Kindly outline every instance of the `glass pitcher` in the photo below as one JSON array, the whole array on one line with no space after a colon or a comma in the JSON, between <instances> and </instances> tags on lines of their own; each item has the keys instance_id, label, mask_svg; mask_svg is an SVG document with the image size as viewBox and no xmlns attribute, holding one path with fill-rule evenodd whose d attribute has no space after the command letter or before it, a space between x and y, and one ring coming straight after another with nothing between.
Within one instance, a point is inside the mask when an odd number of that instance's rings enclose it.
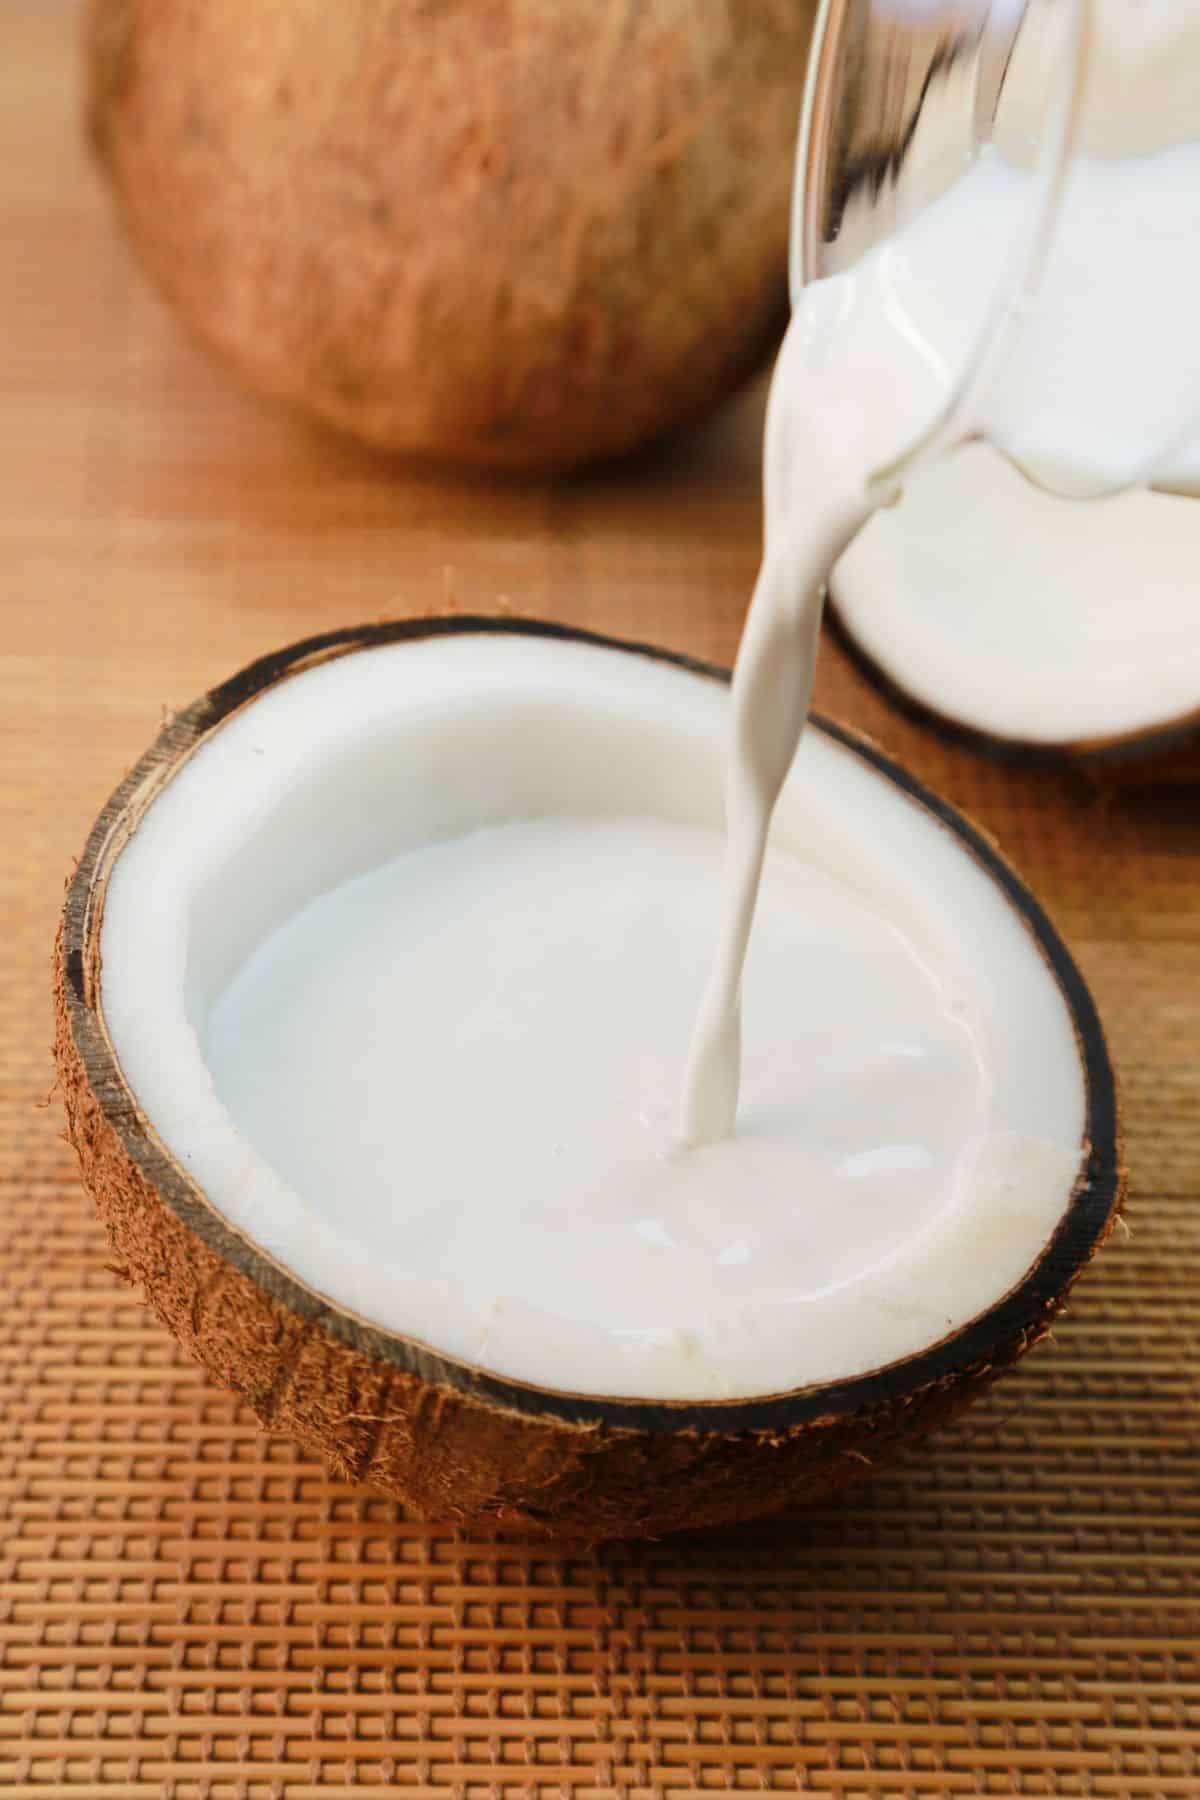
<instances>
[{"instance_id":1,"label":"glass pitcher","mask_svg":"<svg viewBox=\"0 0 1200 1800\"><path fill-rule=\"evenodd\" d=\"M792 235L791 287L850 269L865 253L904 230L987 155L1014 172L1012 205L994 223L1004 242L998 272L943 410L877 479L893 490L932 451L986 434L1044 488L1073 497L1091 497L1139 484L1200 494L1200 0L821 0L799 138ZM1013 447L1029 419L1033 392L1072 416L1055 422L1090 451L1086 463ZM1117 196L1111 223L1079 225L1097 172ZM1150 183L1155 205L1121 204L1124 173L1142 182L1151 161L1164 175ZM1074 257L1072 308L1054 303L1055 257ZM1080 331L1078 296L1087 293L1089 331ZM981 432L981 416L1001 423Z\"/></svg>"}]
</instances>

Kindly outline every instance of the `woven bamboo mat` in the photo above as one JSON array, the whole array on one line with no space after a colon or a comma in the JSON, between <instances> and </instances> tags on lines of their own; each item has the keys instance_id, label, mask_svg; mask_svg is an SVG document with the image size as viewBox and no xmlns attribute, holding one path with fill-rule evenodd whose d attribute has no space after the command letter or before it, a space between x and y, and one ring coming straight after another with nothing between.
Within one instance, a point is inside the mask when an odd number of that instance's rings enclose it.
<instances>
[{"instance_id":1,"label":"woven bamboo mat","mask_svg":"<svg viewBox=\"0 0 1200 1800\"><path fill-rule=\"evenodd\" d=\"M1200 789L1096 795L1080 778L1002 770L899 721L827 647L819 702L870 731L994 832L1056 915L1097 993L1123 1081L1132 1179L1128 1238L1116 1234L1048 1344L919 1457L827 1510L713 1538L565 1553L510 1535L471 1541L405 1520L392 1504L334 1482L208 1383L106 1266L106 1247L77 1185L50 1086L47 960L62 883L92 815L160 717L255 654L319 628L426 608L515 606L728 659L752 572L757 528L754 394L694 446L598 482L510 487L395 471L254 406L187 346L132 270L75 140L68 8L9 0L0 16L0 570L0 955L0 1792L225 1800L364 1795L676 1796L708 1788L779 1789L840 1797L969 1793L1200 1796L1200 1099Z\"/></svg>"}]
</instances>

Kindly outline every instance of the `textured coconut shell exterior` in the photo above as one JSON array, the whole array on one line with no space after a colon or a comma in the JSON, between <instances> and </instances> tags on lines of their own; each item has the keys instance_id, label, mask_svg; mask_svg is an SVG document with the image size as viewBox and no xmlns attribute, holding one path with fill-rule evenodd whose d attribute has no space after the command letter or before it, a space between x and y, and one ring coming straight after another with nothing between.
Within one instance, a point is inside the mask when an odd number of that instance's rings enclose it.
<instances>
[{"instance_id":1,"label":"textured coconut shell exterior","mask_svg":"<svg viewBox=\"0 0 1200 1800\"><path fill-rule=\"evenodd\" d=\"M628 451L703 413L758 364L783 320L791 170L815 0L650 0L635 7L598 0L336 0L91 0L85 31L89 127L144 265L193 330L256 387L383 448L523 468L564 467Z\"/></svg>"},{"instance_id":2,"label":"textured coconut shell exterior","mask_svg":"<svg viewBox=\"0 0 1200 1800\"><path fill-rule=\"evenodd\" d=\"M1044 1335L1072 1284L1111 1227L1122 1193L1115 1091L1102 1033L1085 986L1042 912L984 838L871 747L832 726L823 725L947 823L1004 887L1033 932L1072 1009L1088 1086L1088 1159L1060 1231L1019 1287L969 1326L908 1360L854 1380L751 1401L671 1404L577 1396L499 1379L362 1320L307 1287L226 1222L163 1146L126 1085L106 1033L101 1004L100 931L107 874L152 797L203 738L256 693L312 664L376 644L448 631L513 631L613 644L559 627L508 620L450 619L377 626L312 640L254 665L174 719L99 816L69 891L55 956L58 1067L70 1137L123 1276L134 1282L187 1351L249 1402L265 1425L293 1437L343 1476L385 1488L427 1516L467 1523L519 1523L590 1538L663 1532L753 1518L826 1495L882 1465L963 1407L982 1387ZM665 655L639 646L617 645L636 655Z\"/></svg>"},{"instance_id":3,"label":"textured coconut shell exterior","mask_svg":"<svg viewBox=\"0 0 1200 1800\"><path fill-rule=\"evenodd\" d=\"M835 583L831 588L824 614L830 629L855 666L905 716L938 732L942 737L1012 765L1077 768L1098 787L1110 789L1160 784L1184 785L1200 781L1200 709L1123 736L1046 744L1003 736L976 728L914 696L901 682L862 645L837 608Z\"/></svg>"}]
</instances>

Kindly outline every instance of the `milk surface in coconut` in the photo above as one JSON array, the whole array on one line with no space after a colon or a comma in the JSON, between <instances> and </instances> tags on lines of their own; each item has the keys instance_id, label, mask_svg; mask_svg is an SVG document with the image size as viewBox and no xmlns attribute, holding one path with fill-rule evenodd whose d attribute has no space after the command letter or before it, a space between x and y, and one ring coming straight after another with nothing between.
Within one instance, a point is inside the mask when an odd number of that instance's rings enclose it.
<instances>
[{"instance_id":1,"label":"milk surface in coconut","mask_svg":"<svg viewBox=\"0 0 1200 1800\"><path fill-rule=\"evenodd\" d=\"M361 1315L505 1375L572 1391L690 1399L763 1394L858 1373L924 1349L1007 1293L1037 1258L1063 1213L1081 1160L1085 1098L1069 1012L1040 952L998 888L937 820L824 733L809 733L780 804L745 979L748 1049L737 1137L684 1151L674 1132L691 1015L711 946L724 850L718 795L728 691L706 678L610 649L472 633L353 655L292 677L223 724L158 798L112 873L104 921L105 1017L145 1112L215 1204L281 1264ZM188 1016L161 1019L182 980Z\"/></svg>"},{"instance_id":2,"label":"milk surface in coconut","mask_svg":"<svg viewBox=\"0 0 1200 1800\"><path fill-rule=\"evenodd\" d=\"M1000 1299L1033 1265L1061 1218L1082 1160L1085 1099L1069 1015L1035 945L982 873L935 820L815 733L804 740L766 853L766 830L806 715L824 577L873 507L872 474L910 444L937 411L985 316L1004 257L1015 176L986 156L934 207L854 270L804 292L777 364L765 439L766 550L734 678L726 856L714 799L725 704L710 683L607 652L508 640L399 645L300 673L226 722L155 802L112 874L104 919L105 1016L127 1076L158 1131L233 1224L341 1306L504 1375L570 1391L699 1399L762 1394L855 1375L923 1349ZM1132 166L1078 165L1046 292L1070 315L1089 391L1128 336L1115 244L1134 215L1164 220L1156 286L1193 269L1194 247L1165 230L1170 198L1200 191L1197 157L1181 150ZM1116 479L1160 448L1149 388L1133 387L1103 419L1122 433L1059 434L1072 408L1015 408L1027 451ZM723 859L726 903L716 973L695 1034L679 1132L679 1088L694 1000L717 928ZM1034 339L1029 391L1048 396L1061 376L1058 328ZM350 738L366 761L352 780L328 773ZM304 870L330 843L345 873ZM400 842L371 855L354 834ZM739 1014L748 1042L739 1098Z\"/></svg>"}]
</instances>

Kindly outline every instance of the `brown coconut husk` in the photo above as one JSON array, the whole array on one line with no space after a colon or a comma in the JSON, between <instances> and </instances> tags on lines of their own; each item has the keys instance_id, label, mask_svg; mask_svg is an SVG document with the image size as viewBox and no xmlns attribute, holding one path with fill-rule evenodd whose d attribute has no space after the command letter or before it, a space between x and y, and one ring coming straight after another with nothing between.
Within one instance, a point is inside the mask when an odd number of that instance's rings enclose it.
<instances>
[{"instance_id":1,"label":"brown coconut husk","mask_svg":"<svg viewBox=\"0 0 1200 1800\"><path fill-rule=\"evenodd\" d=\"M815 0L649 0L636 7L595 0L487 0L440 8L406 0L90 0L85 27L89 129L142 262L196 334L257 388L381 448L518 468L563 468L629 451L703 414L759 364L785 318L785 275L793 153Z\"/></svg>"},{"instance_id":2,"label":"brown coconut husk","mask_svg":"<svg viewBox=\"0 0 1200 1800\"><path fill-rule=\"evenodd\" d=\"M747 1520L825 1496L879 1468L949 1418L1044 1335L1074 1282L1112 1227L1123 1192L1114 1080L1099 1022L1083 980L1042 910L986 838L871 745L827 721L814 721L941 819L1003 889L1052 969L1073 1017L1087 1084L1086 1167L1058 1231L1022 1282L984 1315L909 1359L851 1380L743 1401L669 1403L575 1395L500 1378L361 1318L300 1281L222 1217L161 1142L125 1081L105 1028L99 944L107 877L140 816L183 761L225 718L276 682L315 663L386 642L456 631L508 631L569 637L663 658L728 679L687 659L528 620L449 618L363 628L308 641L252 666L172 720L103 809L70 886L55 954L57 1060L70 1137L119 1266L190 1354L251 1405L264 1425L294 1438L341 1476L384 1488L426 1516L468 1524L515 1523L588 1538L656 1533Z\"/></svg>"}]
</instances>

